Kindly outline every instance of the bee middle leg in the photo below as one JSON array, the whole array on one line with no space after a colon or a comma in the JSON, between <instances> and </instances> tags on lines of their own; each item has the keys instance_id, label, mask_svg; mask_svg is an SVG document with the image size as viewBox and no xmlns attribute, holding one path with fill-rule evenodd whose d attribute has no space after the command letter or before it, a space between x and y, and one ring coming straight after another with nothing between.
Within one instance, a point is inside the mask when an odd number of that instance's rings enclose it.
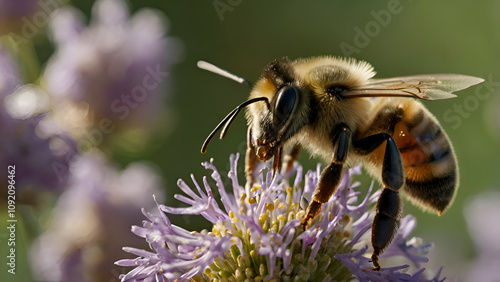
<instances>
[{"instance_id":1,"label":"bee middle leg","mask_svg":"<svg viewBox=\"0 0 500 282\"><path fill-rule=\"evenodd\" d=\"M341 127L333 143L336 150L333 157L333 161L323 170L319 179L318 184L313 195L312 201L308 207L306 212L306 216L301 223L304 229L305 230L313 219L317 216L321 210L322 204L327 203L336 190L340 182L342 169L347 156L347 153L349 149L351 138L351 131L346 127Z\"/></svg>"},{"instance_id":2,"label":"bee middle leg","mask_svg":"<svg viewBox=\"0 0 500 282\"><path fill-rule=\"evenodd\" d=\"M371 240L373 248L372 261L375 270L380 270L380 266L378 262L378 257L390 243L395 235L398 229L403 210L403 203L399 195L399 190L403 187L405 180L405 173L402 158L398 148L393 138L387 133L379 133L354 142L355 150L361 154L367 154L373 151L385 141L386 143L382 169L382 181L384 188L376 204L376 213L372 225L372 231Z\"/></svg>"}]
</instances>

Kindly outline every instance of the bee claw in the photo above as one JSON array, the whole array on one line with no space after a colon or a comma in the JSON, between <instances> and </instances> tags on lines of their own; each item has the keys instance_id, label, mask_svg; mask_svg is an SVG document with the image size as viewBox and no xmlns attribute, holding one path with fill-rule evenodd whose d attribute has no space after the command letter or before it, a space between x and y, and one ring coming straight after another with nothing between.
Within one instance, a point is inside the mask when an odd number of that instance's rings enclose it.
<instances>
[{"instance_id":1,"label":"bee claw","mask_svg":"<svg viewBox=\"0 0 500 282\"><path fill-rule=\"evenodd\" d=\"M378 262L378 255L374 253L373 255L372 253L371 259L372 257L372 262L374 266L372 269L375 271L380 271L381 269L381 267L379 263Z\"/></svg>"}]
</instances>

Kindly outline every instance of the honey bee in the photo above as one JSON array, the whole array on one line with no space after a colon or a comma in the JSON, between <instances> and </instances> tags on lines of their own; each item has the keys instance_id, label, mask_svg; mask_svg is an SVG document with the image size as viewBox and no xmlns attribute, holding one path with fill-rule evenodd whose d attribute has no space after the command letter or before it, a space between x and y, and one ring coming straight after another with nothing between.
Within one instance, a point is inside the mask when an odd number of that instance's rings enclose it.
<instances>
[{"instance_id":1,"label":"honey bee","mask_svg":"<svg viewBox=\"0 0 500 282\"><path fill-rule=\"evenodd\" d=\"M464 89L484 81L480 78L457 74L428 74L379 79L374 79L375 71L369 63L352 59L329 57L316 57L291 61L287 58L275 60L265 68L261 77L253 87L249 99L230 112L207 138L201 149L202 153L206 152L207 146L216 133L222 128L220 139L224 138L232 122L241 110L247 106L248 133L245 166L248 181L253 181L252 174L258 162L273 159L273 168L275 172L281 168L283 162L284 170L290 170L302 147L306 149L314 156L322 157L328 164L323 170L302 224L305 230L320 211L323 204L329 200L339 185L344 167L362 161L370 174L380 182L383 188L376 205L376 212L372 225L371 241L373 249L372 262L375 270L381 270L378 257L387 247L397 232L403 209L400 191L412 202L427 210L440 214L451 204L458 186L459 175L456 157L451 142L435 117L416 99L433 100L456 97L452 92ZM251 86L249 81L201 60L197 66Z\"/></svg>"}]
</instances>

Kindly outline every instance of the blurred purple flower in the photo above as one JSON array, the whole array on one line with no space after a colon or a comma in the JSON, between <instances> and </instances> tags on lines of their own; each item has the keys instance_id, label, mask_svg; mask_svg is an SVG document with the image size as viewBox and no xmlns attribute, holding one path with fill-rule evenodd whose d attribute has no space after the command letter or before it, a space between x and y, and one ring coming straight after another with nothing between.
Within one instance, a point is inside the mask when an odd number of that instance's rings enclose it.
<instances>
[{"instance_id":1,"label":"blurred purple flower","mask_svg":"<svg viewBox=\"0 0 500 282\"><path fill-rule=\"evenodd\" d=\"M0 101L3 101L4 98L15 90L15 88L21 84L21 76L17 65L10 54L7 48L0 45Z\"/></svg>"},{"instance_id":2,"label":"blurred purple flower","mask_svg":"<svg viewBox=\"0 0 500 282\"><path fill-rule=\"evenodd\" d=\"M39 0L0 0L0 23L10 19L14 20L18 20L24 17L32 15L39 7Z\"/></svg>"},{"instance_id":3,"label":"blurred purple flower","mask_svg":"<svg viewBox=\"0 0 500 282\"><path fill-rule=\"evenodd\" d=\"M32 191L45 190L60 191L64 186L70 161L76 149L74 141L62 132L42 136L37 126L43 116L26 116L26 119L16 119L9 114L15 108L9 103L16 89L28 89L29 86L18 87L22 82L18 68L6 49L0 48L0 137L0 146L2 150L0 154L0 167L15 166L16 176L16 188L21 201L25 203L36 201L36 194L28 193ZM7 179L7 170L0 170L0 179ZM7 189L1 189L6 194Z\"/></svg>"},{"instance_id":4,"label":"blurred purple flower","mask_svg":"<svg viewBox=\"0 0 500 282\"><path fill-rule=\"evenodd\" d=\"M467 281L496 281L500 276L500 242L498 239L500 232L500 224L497 219L500 218L500 192L496 191L487 191L473 199L465 208L464 214L470 234L477 248L477 257L470 265L466 272Z\"/></svg>"},{"instance_id":5,"label":"blurred purple flower","mask_svg":"<svg viewBox=\"0 0 500 282\"><path fill-rule=\"evenodd\" d=\"M95 150L80 157L71 167L71 175L68 188L60 197L55 207L53 218L47 231L36 239L31 249L31 262L33 274L36 280L51 281L110 281L117 278L122 269L111 265L122 256L121 246L131 244L135 241L135 236L129 232L131 223L141 220L140 207L152 208L154 204L151 195L155 194L159 199L163 199L163 193L160 179L152 168L146 165L137 163L131 164L120 173L108 164L104 156Z\"/></svg>"},{"instance_id":6,"label":"blurred purple flower","mask_svg":"<svg viewBox=\"0 0 500 282\"><path fill-rule=\"evenodd\" d=\"M179 58L179 44L175 39L165 36L167 27L165 15L150 9L142 9L129 18L128 10L124 2L119 0L99 0L94 3L90 24L86 28L82 14L73 7L63 7L54 12L50 21L53 40L56 46L56 51L49 61L43 75L47 89L54 102L54 117L71 131L80 133L81 125L68 125L65 114L57 114L67 111L68 104L83 110L70 111L69 115L83 115L74 122L83 121L89 123L83 125L98 128L103 123L107 124L108 130L113 131L122 127L140 127L148 124L160 114L165 96L165 86L168 86L168 71Z\"/></svg>"},{"instance_id":7,"label":"blurred purple flower","mask_svg":"<svg viewBox=\"0 0 500 282\"><path fill-rule=\"evenodd\" d=\"M296 178L292 183L279 174L272 183L272 173L260 174L260 186L244 187L239 184L237 173L238 154L230 159L231 170L228 175L231 182L233 195L227 194L221 177L212 162L203 163L205 168L213 171L212 175L221 196L222 208L218 203L206 177L203 178L203 188L192 178L197 194L183 181L179 180L178 185L187 196L175 195L176 199L187 204L187 207L175 208L158 204L161 215L157 216L142 211L149 220L143 223L143 227L133 226L131 231L147 241L153 252L127 247L123 250L138 256L134 259L124 259L116 262L117 265L136 267L121 277L122 281L165 281L194 279L199 280L230 280L241 281L252 278L256 281L276 279L281 280L297 279L306 281L347 281L357 278L363 281L425 281L423 267L413 275L407 274L409 265L390 267L383 262L400 255L403 260L418 264L428 260L424 257L430 245L423 245L419 239L407 239L415 224L414 219L409 215L402 220L400 230L391 246L381 258L381 264L385 266L380 272L373 271L369 256L369 232L374 213L373 208L379 191L370 196L372 185L365 197L360 202L355 189L360 183L351 183L351 177L355 174L360 174L360 165L345 172L340 187L308 229L303 231L300 222L320 175L320 167L315 171L310 171L305 175L304 188L300 187L303 178L301 166L295 166ZM211 231L191 232L172 224L166 214L201 215L214 225ZM439 281L437 276L431 281Z\"/></svg>"},{"instance_id":8,"label":"blurred purple flower","mask_svg":"<svg viewBox=\"0 0 500 282\"><path fill-rule=\"evenodd\" d=\"M41 117L36 117L25 120L14 119L3 111L0 111L0 148L2 148L0 155L0 167L7 168L8 165L14 165L16 172L16 189L18 190L20 199L24 202L30 202L36 198L31 192L42 190L60 191L63 189L67 179L69 162L71 161L75 151L74 142L68 136L62 135L55 135L48 138L39 137L36 132L37 125ZM0 179L7 179L7 170L0 170ZM2 191L7 191L7 189L2 189Z\"/></svg>"}]
</instances>

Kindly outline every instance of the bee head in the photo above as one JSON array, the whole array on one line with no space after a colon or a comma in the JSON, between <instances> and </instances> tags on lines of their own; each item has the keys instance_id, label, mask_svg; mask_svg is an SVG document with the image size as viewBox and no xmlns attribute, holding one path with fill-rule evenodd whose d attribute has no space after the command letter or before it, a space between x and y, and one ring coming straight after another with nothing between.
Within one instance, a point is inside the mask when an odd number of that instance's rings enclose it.
<instances>
[{"instance_id":1,"label":"bee head","mask_svg":"<svg viewBox=\"0 0 500 282\"><path fill-rule=\"evenodd\" d=\"M267 107L260 103L249 105L247 113L247 119L252 133L251 140L256 149L257 155L260 160L270 160L284 144L289 139L300 129L301 119L304 101L303 89L300 82L296 80L291 63L286 57L272 62L265 68L262 77L256 84L249 97L264 97L268 99L269 103Z\"/></svg>"},{"instance_id":2,"label":"bee head","mask_svg":"<svg viewBox=\"0 0 500 282\"><path fill-rule=\"evenodd\" d=\"M287 84L278 89L270 103L268 108L259 107L259 105L249 108L249 114L246 116L253 116L249 120L252 131L252 135L253 143L256 148L257 155L260 160L269 160L290 136L289 129L292 122L300 100L301 90L298 86L291 84ZM253 114L257 107L259 112Z\"/></svg>"}]
</instances>

